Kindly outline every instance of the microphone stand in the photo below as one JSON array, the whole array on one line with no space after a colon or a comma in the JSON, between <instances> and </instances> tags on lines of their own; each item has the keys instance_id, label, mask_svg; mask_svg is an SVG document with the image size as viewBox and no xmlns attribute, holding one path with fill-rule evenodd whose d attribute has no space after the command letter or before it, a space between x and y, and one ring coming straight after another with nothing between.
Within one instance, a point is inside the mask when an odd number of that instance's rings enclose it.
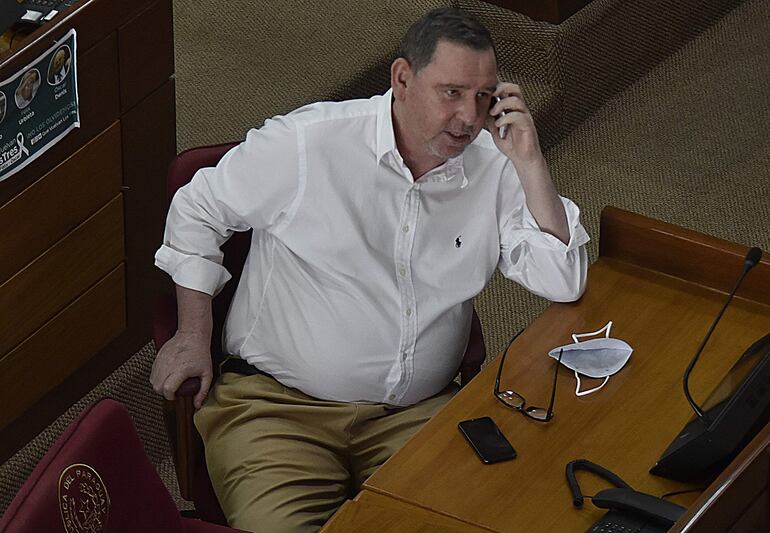
<instances>
[{"instance_id":1,"label":"microphone stand","mask_svg":"<svg viewBox=\"0 0 770 533\"><path fill-rule=\"evenodd\" d=\"M715 328L734 296L747 273L759 262L762 252L760 248L754 247L749 250L745 258L743 270L736 283L700 345L695 355L690 362L683 376L683 387L685 396L696 415L699 417L706 427L710 425L710 420L700 407L693 399L690 393L688 383L690 374Z\"/></svg>"}]
</instances>

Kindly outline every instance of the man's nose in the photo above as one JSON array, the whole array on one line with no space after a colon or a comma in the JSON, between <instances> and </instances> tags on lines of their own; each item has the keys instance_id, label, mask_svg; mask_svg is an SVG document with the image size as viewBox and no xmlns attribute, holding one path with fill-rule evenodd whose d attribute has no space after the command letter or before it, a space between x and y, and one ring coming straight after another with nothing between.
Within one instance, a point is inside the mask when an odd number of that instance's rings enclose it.
<instances>
[{"instance_id":1,"label":"man's nose","mask_svg":"<svg viewBox=\"0 0 770 533\"><path fill-rule=\"evenodd\" d=\"M463 124L470 126L475 124L478 120L480 115L483 111L478 99L474 97L472 98L464 98L458 105L456 111L456 117L461 120Z\"/></svg>"}]
</instances>

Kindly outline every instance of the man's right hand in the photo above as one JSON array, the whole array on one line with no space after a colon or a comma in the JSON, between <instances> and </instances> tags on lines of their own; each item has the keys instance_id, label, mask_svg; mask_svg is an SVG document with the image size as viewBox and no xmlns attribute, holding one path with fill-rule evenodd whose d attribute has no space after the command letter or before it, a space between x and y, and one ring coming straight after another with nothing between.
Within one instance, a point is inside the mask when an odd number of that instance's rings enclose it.
<instances>
[{"instance_id":1,"label":"man's right hand","mask_svg":"<svg viewBox=\"0 0 770 533\"><path fill-rule=\"evenodd\" d=\"M161 347L154 362L150 378L154 391L169 400L174 399L176 390L187 378L200 377L200 388L193 400L196 410L201 407L208 393L213 378L210 345L210 335L194 332L190 333L178 331L175 335Z\"/></svg>"}]
</instances>

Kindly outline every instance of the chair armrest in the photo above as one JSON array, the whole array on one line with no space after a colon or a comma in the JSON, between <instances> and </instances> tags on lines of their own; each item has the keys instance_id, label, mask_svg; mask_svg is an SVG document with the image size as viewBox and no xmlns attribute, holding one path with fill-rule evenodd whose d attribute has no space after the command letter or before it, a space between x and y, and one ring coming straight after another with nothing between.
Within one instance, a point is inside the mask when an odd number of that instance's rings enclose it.
<instances>
[{"instance_id":1,"label":"chair armrest","mask_svg":"<svg viewBox=\"0 0 770 533\"><path fill-rule=\"evenodd\" d=\"M200 455L200 439L193 425L192 418L195 411L193 403L193 398L200 388L200 378L194 377L184 381L176 391L174 400L164 400L164 417L173 452L178 482L181 496L188 501L193 500L193 484L198 466L195 458ZM176 300L172 294L165 294L160 296L153 302L152 313L152 335L155 345L158 350L177 332L177 315Z\"/></svg>"},{"instance_id":2,"label":"chair armrest","mask_svg":"<svg viewBox=\"0 0 770 533\"><path fill-rule=\"evenodd\" d=\"M200 389L200 385L201 381L199 377L193 377L185 380L178 388L175 393L175 398L186 397L192 397L196 395Z\"/></svg>"},{"instance_id":3,"label":"chair armrest","mask_svg":"<svg viewBox=\"0 0 770 533\"><path fill-rule=\"evenodd\" d=\"M201 455L202 445L198 434L193 423L193 415L195 411L192 394L184 396L177 393L175 400L163 400L165 422L172 450L180 493L185 500L193 501L193 482L199 467L195 459Z\"/></svg>"},{"instance_id":4,"label":"chair armrest","mask_svg":"<svg viewBox=\"0 0 770 533\"><path fill-rule=\"evenodd\" d=\"M159 350L167 341L171 339L176 332L177 328L177 313L176 300L172 294L165 294L160 296L153 302L152 315L152 336L157 350ZM200 387L200 378L194 377L186 380L180 385L175 393L175 397L190 397L196 395Z\"/></svg>"},{"instance_id":5,"label":"chair armrest","mask_svg":"<svg viewBox=\"0 0 770 533\"><path fill-rule=\"evenodd\" d=\"M481 323L474 307L472 317L469 341L461 363L461 386L465 385L474 377L479 373L480 369L486 358L486 351Z\"/></svg>"}]
</instances>

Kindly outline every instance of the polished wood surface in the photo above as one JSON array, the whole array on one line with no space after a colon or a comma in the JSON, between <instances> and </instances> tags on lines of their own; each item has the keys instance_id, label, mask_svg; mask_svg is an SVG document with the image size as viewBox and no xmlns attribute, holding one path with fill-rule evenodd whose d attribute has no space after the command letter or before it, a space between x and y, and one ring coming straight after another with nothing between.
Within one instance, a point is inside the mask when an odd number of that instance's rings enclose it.
<instances>
[{"instance_id":1,"label":"polished wood surface","mask_svg":"<svg viewBox=\"0 0 770 533\"><path fill-rule=\"evenodd\" d=\"M130 109L168 80L170 72L174 71L174 58L172 54L157 53L158 50L173 50L172 2L157 2L122 26L118 34L118 45L121 52L120 66L121 94L121 108Z\"/></svg>"},{"instance_id":2,"label":"polished wood surface","mask_svg":"<svg viewBox=\"0 0 770 533\"><path fill-rule=\"evenodd\" d=\"M14 230L5 232L0 242L0 285L45 251L110 200L120 194L121 179L120 130L116 123L88 145L82 148L10 201L0 207L0 227ZM35 224L25 223L33 212L35 217Z\"/></svg>"},{"instance_id":3,"label":"polished wood surface","mask_svg":"<svg viewBox=\"0 0 770 533\"><path fill-rule=\"evenodd\" d=\"M749 246L734 243L612 207L606 207L602 213L600 233L600 256L619 260L666 274L727 293L733 288ZM766 255L741 285L738 295L770 306L770 258Z\"/></svg>"},{"instance_id":4,"label":"polished wood surface","mask_svg":"<svg viewBox=\"0 0 770 533\"><path fill-rule=\"evenodd\" d=\"M0 203L5 203L53 169L112 125L119 119L119 84L117 64L118 59L117 40L116 35L111 35L89 49L82 49L78 40L78 88L80 108L81 127L73 130L44 154L30 163L11 177L0 182ZM9 69L7 65L1 65L0 75L5 76Z\"/></svg>"},{"instance_id":5,"label":"polished wood surface","mask_svg":"<svg viewBox=\"0 0 770 533\"><path fill-rule=\"evenodd\" d=\"M8 281L0 286L0 309L15 309L16 313L5 315L0 332L0 354L4 354L32 333L96 282L122 262L124 256L122 222L122 197L116 198L38 257Z\"/></svg>"},{"instance_id":6,"label":"polished wood surface","mask_svg":"<svg viewBox=\"0 0 770 533\"><path fill-rule=\"evenodd\" d=\"M71 304L64 309L0 360L0 373L4 384L0 391L0 401L4 407L0 411L0 426L5 425L16 416L32 406L34 402L58 385L68 376L83 366L123 330L126 324L125 307L125 268L121 264Z\"/></svg>"},{"instance_id":7,"label":"polished wood surface","mask_svg":"<svg viewBox=\"0 0 770 533\"><path fill-rule=\"evenodd\" d=\"M26 369L25 381L36 380L22 401L14 398L0 421L0 462L6 459L149 341L149 302L162 285L162 275L153 268L152 255L163 233L163 177L175 151L175 121L172 4L170 0L81 0L31 34L21 38L14 50L0 53L0 79L8 79L46 51L52 43L74 28L77 33L77 76L81 125L13 176L0 182L0 220L14 232L0 246L3 257L11 258L0 266L0 315L12 317L0 325L0 361L6 371L0 374L0 390L16 389L8 381L19 378ZM98 212L118 197L118 215L100 231L84 239L94 246L80 254L64 253L74 227ZM120 293L103 290L91 292L104 282L99 279L120 263ZM110 300L90 303L90 308L101 310L105 317L86 311L71 313L86 296ZM49 258L47 270L35 276L26 276L44 258ZM26 278L29 292L9 290ZM21 350L31 346L42 351L40 355ZM54 350L57 364L48 362ZM109 265L101 261L109 254Z\"/></svg>"},{"instance_id":8,"label":"polished wood surface","mask_svg":"<svg viewBox=\"0 0 770 533\"><path fill-rule=\"evenodd\" d=\"M554 361L545 355L551 348L572 342L570 334L596 330L613 319L612 335L628 342L635 349L629 362L600 392L584 397L575 397L575 376L564 367L560 367L554 419L546 425L534 422L496 401L492 394L497 366L497 358L364 484L366 489L497 531L583 531L605 513L588 503L581 510L573 509L564 471L568 462L583 457L616 472L635 489L655 495L693 488L697 491L672 499L683 505L691 505L705 485L682 483L650 475L648 470L693 414L683 395L681 376L726 297L720 291L633 264L634 257L619 253L614 257L602 257L590 268L587 293L575 304L553 304L510 346L501 386L519 391L532 405L547 404ZM694 399L702 401L748 346L770 330L770 306L738 297L725 314L691 376L690 386ZM493 465L482 465L456 428L460 420L490 415L518 451L518 459ZM581 472L577 476L584 494L593 494L609 484L592 474ZM744 262L727 251L717 260L726 262L725 275L736 279ZM638 239L659 239L653 230L634 237ZM758 269L750 275L765 278L769 270ZM667 261L683 260L674 253Z\"/></svg>"},{"instance_id":9,"label":"polished wood surface","mask_svg":"<svg viewBox=\"0 0 770 533\"><path fill-rule=\"evenodd\" d=\"M153 256L162 240L165 218L165 174L176 150L175 139L175 103L174 80L170 79L122 117L123 165L127 257L135 259L127 262L127 276L129 331L133 331L134 343L145 343L151 338L149 329L151 302L171 284L170 278L154 265Z\"/></svg>"},{"instance_id":10,"label":"polished wood surface","mask_svg":"<svg viewBox=\"0 0 770 533\"><path fill-rule=\"evenodd\" d=\"M770 491L769 487L770 469L770 424L757 435L711 485L707 488L679 521L671 533L707 533L719 531L733 532L766 531L770 530Z\"/></svg>"},{"instance_id":11,"label":"polished wood surface","mask_svg":"<svg viewBox=\"0 0 770 533\"><path fill-rule=\"evenodd\" d=\"M88 49L112 34L117 27L121 26L159 0L134 0L130 2L110 0L79 0L63 11L49 23L45 24L30 34L22 37L21 43L14 42L14 50L0 52L0 64L9 64L11 68L19 69L36 57L39 43L45 44L44 49L51 45L48 39L59 40L72 26L76 29L78 36L78 47L83 50Z\"/></svg>"},{"instance_id":12,"label":"polished wood surface","mask_svg":"<svg viewBox=\"0 0 770 533\"><path fill-rule=\"evenodd\" d=\"M195 493L195 480L198 469L204 467L198 462L194 461L190 458L203 457L203 443L194 426L193 416L196 410L192 400L192 396L183 396L178 394L173 401L163 401L164 418L172 449L177 480L180 494L184 500L193 501Z\"/></svg>"},{"instance_id":13,"label":"polished wood surface","mask_svg":"<svg viewBox=\"0 0 770 533\"><path fill-rule=\"evenodd\" d=\"M354 500L348 500L322 528L322 533L346 533L356 531L371 533L400 533L404 532L423 533L445 532L449 533L464 532L483 532L489 530L411 505L407 503L363 489Z\"/></svg>"}]
</instances>

